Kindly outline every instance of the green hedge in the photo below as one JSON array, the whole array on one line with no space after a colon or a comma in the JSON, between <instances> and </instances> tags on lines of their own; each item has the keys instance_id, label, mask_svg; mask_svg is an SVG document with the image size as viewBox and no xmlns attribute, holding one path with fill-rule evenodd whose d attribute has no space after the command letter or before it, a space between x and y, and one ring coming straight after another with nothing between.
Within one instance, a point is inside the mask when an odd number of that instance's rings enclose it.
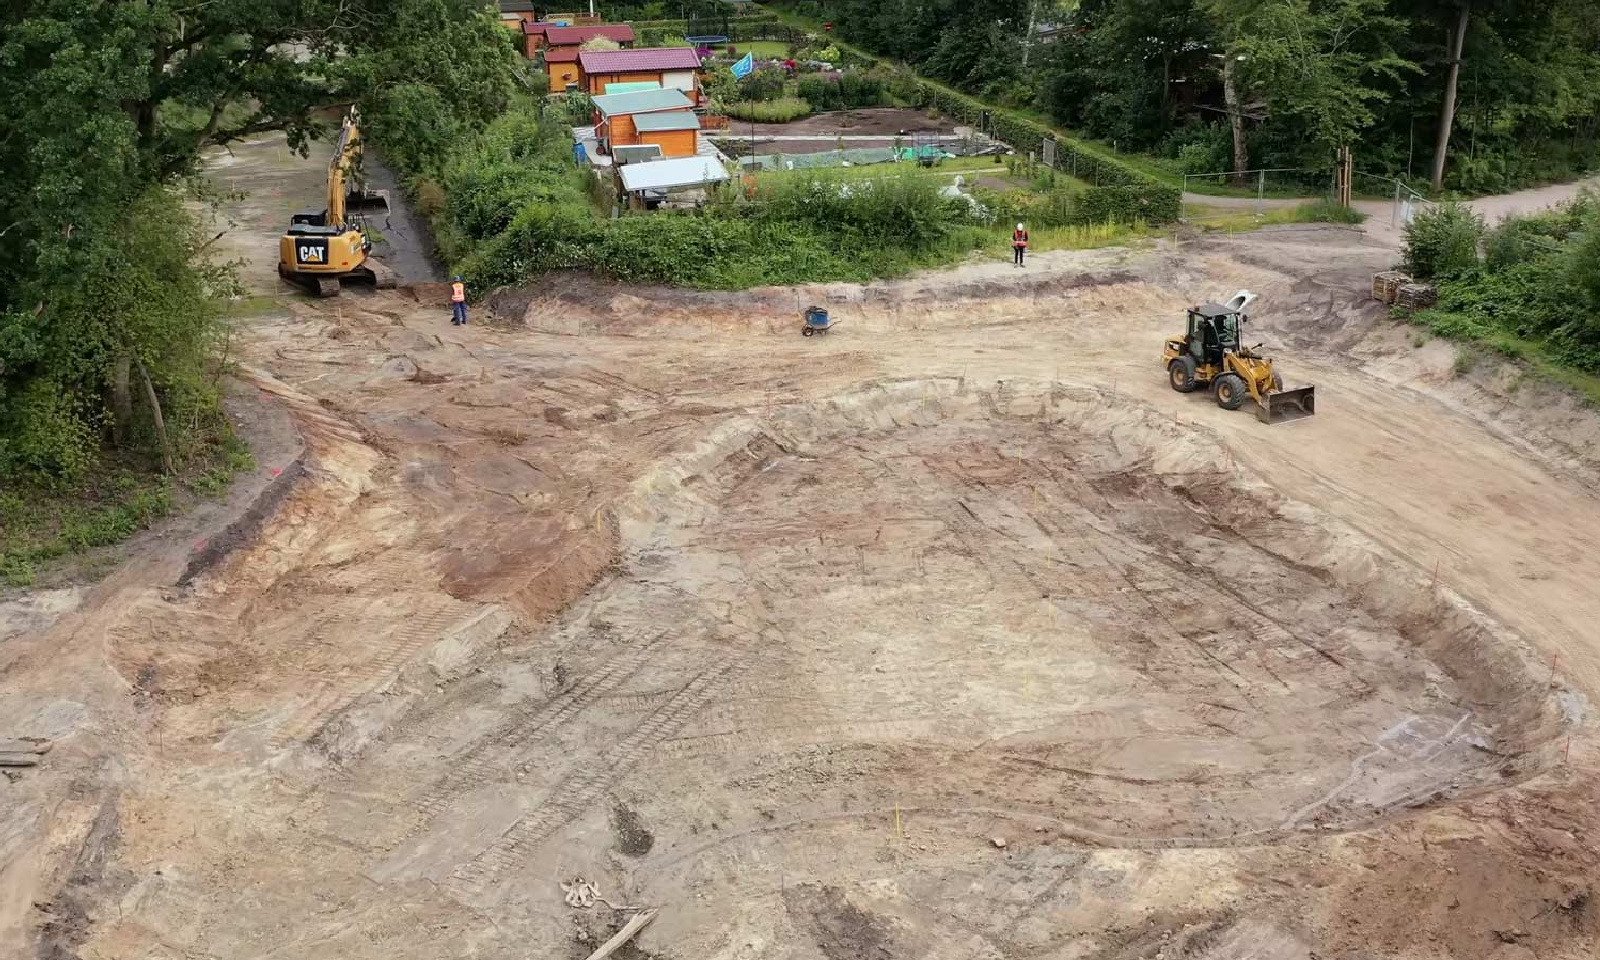
<instances>
[{"instance_id":1,"label":"green hedge","mask_svg":"<svg viewBox=\"0 0 1600 960\"><path fill-rule=\"evenodd\" d=\"M731 18L726 26L730 42L736 43L751 40L774 39L791 42L805 34L777 18L768 16ZM631 23L639 37L641 46L650 45L644 42L646 37L665 36L687 36L690 26L690 22L683 19L663 19L647 21L632 21Z\"/></svg>"},{"instance_id":2,"label":"green hedge","mask_svg":"<svg viewBox=\"0 0 1600 960\"><path fill-rule=\"evenodd\" d=\"M1092 185L1075 200L1079 209L1086 211L1078 222L1089 223L1144 221L1151 224L1171 222L1180 217L1181 191L1164 185L1116 159L1097 152L1017 113L996 108L913 75L912 79L926 96L920 105L929 106L968 125L979 125L988 114L988 133L1021 152L1042 155L1045 138L1056 139L1056 169Z\"/></svg>"},{"instance_id":3,"label":"green hedge","mask_svg":"<svg viewBox=\"0 0 1600 960\"><path fill-rule=\"evenodd\" d=\"M1178 189L1159 186L1096 186L1088 188L1075 197L1075 222L1084 224L1112 222L1127 223L1138 220L1150 224L1166 223L1176 221L1180 215L1181 195Z\"/></svg>"}]
</instances>

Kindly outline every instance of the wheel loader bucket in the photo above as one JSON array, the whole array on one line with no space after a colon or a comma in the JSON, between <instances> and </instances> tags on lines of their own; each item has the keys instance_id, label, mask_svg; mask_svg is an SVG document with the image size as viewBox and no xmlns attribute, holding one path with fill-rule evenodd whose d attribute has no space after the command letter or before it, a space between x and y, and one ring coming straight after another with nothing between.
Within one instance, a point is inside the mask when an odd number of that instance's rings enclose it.
<instances>
[{"instance_id":1,"label":"wheel loader bucket","mask_svg":"<svg viewBox=\"0 0 1600 960\"><path fill-rule=\"evenodd\" d=\"M1257 409L1258 418L1262 423L1275 424L1312 416L1315 414L1315 386L1271 392L1264 393L1262 402Z\"/></svg>"}]
</instances>

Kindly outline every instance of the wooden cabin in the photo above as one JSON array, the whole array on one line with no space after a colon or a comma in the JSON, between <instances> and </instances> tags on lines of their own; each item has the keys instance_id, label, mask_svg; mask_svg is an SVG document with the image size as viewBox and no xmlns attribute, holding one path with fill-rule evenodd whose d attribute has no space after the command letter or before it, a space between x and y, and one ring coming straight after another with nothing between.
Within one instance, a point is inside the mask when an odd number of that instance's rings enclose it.
<instances>
[{"instance_id":1,"label":"wooden cabin","mask_svg":"<svg viewBox=\"0 0 1600 960\"><path fill-rule=\"evenodd\" d=\"M593 101L595 109L595 138L601 150L608 153L615 147L650 143L661 147L662 154L668 157L691 156L698 152L699 119L693 112L693 104L682 91L673 88L595 96Z\"/></svg>"},{"instance_id":2,"label":"wooden cabin","mask_svg":"<svg viewBox=\"0 0 1600 960\"><path fill-rule=\"evenodd\" d=\"M699 106L703 99L699 77L700 59L695 50L688 47L661 47L611 51L583 50L579 52L579 62L584 78L585 90L592 95L603 95L608 83L654 81L666 89L678 90L688 97L692 106Z\"/></svg>"}]
</instances>

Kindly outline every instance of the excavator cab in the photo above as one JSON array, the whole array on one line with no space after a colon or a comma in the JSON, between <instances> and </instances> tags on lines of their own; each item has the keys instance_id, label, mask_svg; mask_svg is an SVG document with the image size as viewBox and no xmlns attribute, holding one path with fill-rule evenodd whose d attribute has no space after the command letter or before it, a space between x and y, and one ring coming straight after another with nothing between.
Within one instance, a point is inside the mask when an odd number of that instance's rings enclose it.
<instances>
[{"instance_id":1,"label":"excavator cab","mask_svg":"<svg viewBox=\"0 0 1600 960\"><path fill-rule=\"evenodd\" d=\"M1209 302L1188 308L1185 335L1165 341L1163 356L1172 389L1186 394L1209 386L1218 405L1232 411L1251 398L1257 403L1257 418L1268 424L1315 415L1314 386L1285 390L1271 360L1257 352L1260 345L1244 346L1243 328L1248 319L1247 310L1257 297L1248 291L1240 291L1226 303Z\"/></svg>"}]
</instances>

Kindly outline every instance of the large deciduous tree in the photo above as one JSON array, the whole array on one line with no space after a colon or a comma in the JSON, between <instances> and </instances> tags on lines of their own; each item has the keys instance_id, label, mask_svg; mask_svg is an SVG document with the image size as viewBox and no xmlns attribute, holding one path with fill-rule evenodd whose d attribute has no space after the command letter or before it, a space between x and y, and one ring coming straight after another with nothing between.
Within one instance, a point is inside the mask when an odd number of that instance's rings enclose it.
<instances>
[{"instance_id":1,"label":"large deciduous tree","mask_svg":"<svg viewBox=\"0 0 1600 960\"><path fill-rule=\"evenodd\" d=\"M1387 14L1387 0L1204 0L1217 29L1225 65L1241 78L1243 88L1263 101L1269 114L1293 118L1307 137L1312 151L1330 156L1334 148L1352 143L1359 133L1375 121L1374 106L1388 99L1393 84L1414 65L1397 54L1393 43L1405 23ZM1228 111L1234 120L1236 164L1243 161L1244 150L1236 144L1242 135L1237 94Z\"/></svg>"},{"instance_id":2,"label":"large deciduous tree","mask_svg":"<svg viewBox=\"0 0 1600 960\"><path fill-rule=\"evenodd\" d=\"M282 130L295 148L322 129L318 108L360 100L380 109L404 84L432 91L437 109L459 123L484 123L506 105L513 60L509 39L484 0L13 0L0 9L0 171L0 391L0 477L21 472L71 482L86 476L103 442L127 437L134 395L192 406L194 423L213 404L202 369L216 325L215 297L225 277L195 262L203 244L170 189L197 170L204 150L265 131Z\"/></svg>"}]
</instances>

